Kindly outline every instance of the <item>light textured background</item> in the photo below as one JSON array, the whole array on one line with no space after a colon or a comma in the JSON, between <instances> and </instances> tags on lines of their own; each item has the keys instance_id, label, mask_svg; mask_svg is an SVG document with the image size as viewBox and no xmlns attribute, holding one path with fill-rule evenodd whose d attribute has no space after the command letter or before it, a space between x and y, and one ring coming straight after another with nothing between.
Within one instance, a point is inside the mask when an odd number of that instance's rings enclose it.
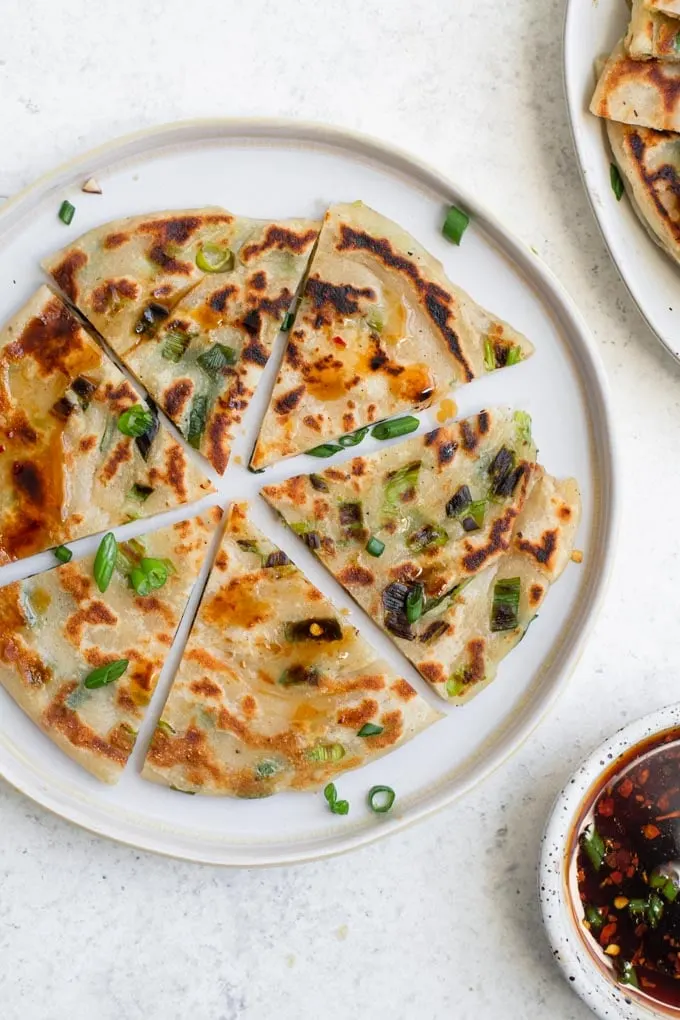
<instances>
[{"instance_id":1,"label":"light textured background","mask_svg":"<svg viewBox=\"0 0 680 1020\"><path fill-rule=\"evenodd\" d=\"M482 1020L585 1020L590 1015L553 967L542 933L534 888L538 839L553 796L583 754L628 718L677 699L678 619L677 611L679 392L680 369L649 334L606 255L578 176L560 83L563 0L209 0L188 5L175 0L2 0L0 27L0 195L9 195L52 165L121 133L169 120L200 115L289 115L334 122L391 139L440 167L476 195L543 256L581 306L609 372L622 456L624 511L618 564L603 614L565 696L529 742L471 797L407 832L342 859L268 872L228 872L158 859L98 840L43 812L0 781L0 1017L4 1020L233 1020L383 1018Z\"/></svg>"}]
</instances>

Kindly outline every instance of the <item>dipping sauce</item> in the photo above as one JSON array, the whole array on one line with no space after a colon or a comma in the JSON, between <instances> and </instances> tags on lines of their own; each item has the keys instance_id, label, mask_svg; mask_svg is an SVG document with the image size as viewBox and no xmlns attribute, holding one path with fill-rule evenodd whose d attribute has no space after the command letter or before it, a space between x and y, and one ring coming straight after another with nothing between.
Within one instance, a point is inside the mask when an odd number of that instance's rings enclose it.
<instances>
[{"instance_id":1,"label":"dipping sauce","mask_svg":"<svg viewBox=\"0 0 680 1020\"><path fill-rule=\"evenodd\" d=\"M605 775L597 793L591 798L579 825L572 871L579 894L572 899L587 943L601 963L609 966L618 982L662 1005L680 1009L680 732L676 729L659 734L636 746Z\"/></svg>"}]
</instances>

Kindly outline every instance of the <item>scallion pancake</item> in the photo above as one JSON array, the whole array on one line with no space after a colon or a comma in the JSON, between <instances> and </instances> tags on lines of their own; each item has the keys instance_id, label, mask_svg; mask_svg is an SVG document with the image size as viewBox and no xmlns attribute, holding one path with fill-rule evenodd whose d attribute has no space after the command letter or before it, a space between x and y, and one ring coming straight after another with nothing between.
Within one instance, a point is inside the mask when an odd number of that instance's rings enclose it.
<instances>
[{"instance_id":1,"label":"scallion pancake","mask_svg":"<svg viewBox=\"0 0 680 1020\"><path fill-rule=\"evenodd\" d=\"M175 681L150 746L142 776L185 792L255 798L290 789L315 789L343 772L377 758L440 718L406 681L382 663L349 622L248 519L246 504L234 504L230 509L226 532Z\"/></svg>"},{"instance_id":2,"label":"scallion pancake","mask_svg":"<svg viewBox=\"0 0 680 1020\"><path fill-rule=\"evenodd\" d=\"M671 17L680 18L680 0L643 0L645 6L648 10L663 13Z\"/></svg>"},{"instance_id":3,"label":"scallion pancake","mask_svg":"<svg viewBox=\"0 0 680 1020\"><path fill-rule=\"evenodd\" d=\"M668 61L680 61L680 21L646 7L644 0L633 0L630 23L624 46L629 56L636 60L662 59Z\"/></svg>"},{"instance_id":4,"label":"scallion pancake","mask_svg":"<svg viewBox=\"0 0 680 1020\"><path fill-rule=\"evenodd\" d=\"M163 213L109 223L86 234L44 263L64 292L107 341L191 443L205 455L218 472L223 473L227 465L235 426L241 421L303 275L318 234L319 224L309 220L264 221L235 216L219 208Z\"/></svg>"},{"instance_id":5,"label":"scallion pancake","mask_svg":"<svg viewBox=\"0 0 680 1020\"><path fill-rule=\"evenodd\" d=\"M670 132L659 132L646 128L608 122L607 127L609 139L616 162L626 183L626 191L638 216L655 241L676 261L680 261L680 135Z\"/></svg>"},{"instance_id":6,"label":"scallion pancake","mask_svg":"<svg viewBox=\"0 0 680 1020\"><path fill-rule=\"evenodd\" d=\"M379 626L387 633L442 697L464 703L493 679L500 659L519 641L542 602L550 583L559 576L569 557L580 512L578 490L575 481L557 482L537 467L527 414L493 410L391 447L376 455L356 458L318 474L298 476L263 489L262 494Z\"/></svg>"},{"instance_id":7,"label":"scallion pancake","mask_svg":"<svg viewBox=\"0 0 680 1020\"><path fill-rule=\"evenodd\" d=\"M106 592L101 594L94 579L93 555L0 588L0 682L27 715L67 754L103 782L116 782L125 766L194 583L201 568L208 542L221 513L216 508L205 515L180 522L120 545L118 563ZM167 562L167 582L144 596L137 594L129 582L129 571L143 556ZM102 671L113 663L127 660L128 665L118 678L107 683Z\"/></svg>"},{"instance_id":8,"label":"scallion pancake","mask_svg":"<svg viewBox=\"0 0 680 1020\"><path fill-rule=\"evenodd\" d=\"M529 342L502 320L482 308L448 279L441 264L401 227L360 202L332 206L326 214L301 301L252 460L253 469L259 469L283 457L294 455L398 413L424 407L451 389L489 372L527 357L534 350Z\"/></svg>"},{"instance_id":9,"label":"scallion pancake","mask_svg":"<svg viewBox=\"0 0 680 1020\"><path fill-rule=\"evenodd\" d=\"M120 431L121 415L143 402L128 382L62 302L45 286L0 331L0 564L34 554L49 547L200 498L213 488L179 445L159 423L155 407L142 406L147 431L135 437Z\"/></svg>"},{"instance_id":10,"label":"scallion pancake","mask_svg":"<svg viewBox=\"0 0 680 1020\"><path fill-rule=\"evenodd\" d=\"M680 64L675 62L634 60L626 52L621 41L603 66L590 107L591 113L609 120L666 131L680 131Z\"/></svg>"}]
</instances>

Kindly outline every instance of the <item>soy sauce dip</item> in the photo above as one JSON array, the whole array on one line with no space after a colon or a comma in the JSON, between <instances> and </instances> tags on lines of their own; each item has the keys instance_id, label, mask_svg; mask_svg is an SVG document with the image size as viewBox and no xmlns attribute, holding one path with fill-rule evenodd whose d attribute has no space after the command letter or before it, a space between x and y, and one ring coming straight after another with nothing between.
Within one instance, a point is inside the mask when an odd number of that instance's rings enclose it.
<instances>
[{"instance_id":1,"label":"soy sauce dip","mask_svg":"<svg viewBox=\"0 0 680 1020\"><path fill-rule=\"evenodd\" d=\"M586 802L572 841L570 880L572 902L587 945L611 976L631 992L680 1012L680 728L662 732L634 746L603 775Z\"/></svg>"}]
</instances>

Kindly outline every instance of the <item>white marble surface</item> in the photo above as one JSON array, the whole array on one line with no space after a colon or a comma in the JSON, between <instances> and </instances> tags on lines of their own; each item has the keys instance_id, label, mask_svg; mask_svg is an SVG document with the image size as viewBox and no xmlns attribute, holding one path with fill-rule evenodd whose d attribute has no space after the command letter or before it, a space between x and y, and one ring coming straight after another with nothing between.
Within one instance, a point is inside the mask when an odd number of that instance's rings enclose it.
<instances>
[{"instance_id":1,"label":"white marble surface","mask_svg":"<svg viewBox=\"0 0 680 1020\"><path fill-rule=\"evenodd\" d=\"M579 758L624 720L677 698L679 645L677 570L680 533L677 523L680 369L651 337L607 258L578 176L562 96L560 40L564 0L325 0L205 0L190 7L177 0L3 0L0 27L0 196L10 194L59 161L115 135L164 121L200 115L288 115L335 122L391 139L434 163L475 193L545 258L586 314L609 374L622 454L624 509L617 570L599 622L565 696L524 747L471 797L401 835L344 858L269 872L228 872L154 858L91 837L37 808L0 781L0 1017L4 1020L185 1020L298 1020L305 1017L486 1020L584 1020L590 1015L553 967L543 938L534 891L538 839L552 798Z\"/></svg>"}]
</instances>

